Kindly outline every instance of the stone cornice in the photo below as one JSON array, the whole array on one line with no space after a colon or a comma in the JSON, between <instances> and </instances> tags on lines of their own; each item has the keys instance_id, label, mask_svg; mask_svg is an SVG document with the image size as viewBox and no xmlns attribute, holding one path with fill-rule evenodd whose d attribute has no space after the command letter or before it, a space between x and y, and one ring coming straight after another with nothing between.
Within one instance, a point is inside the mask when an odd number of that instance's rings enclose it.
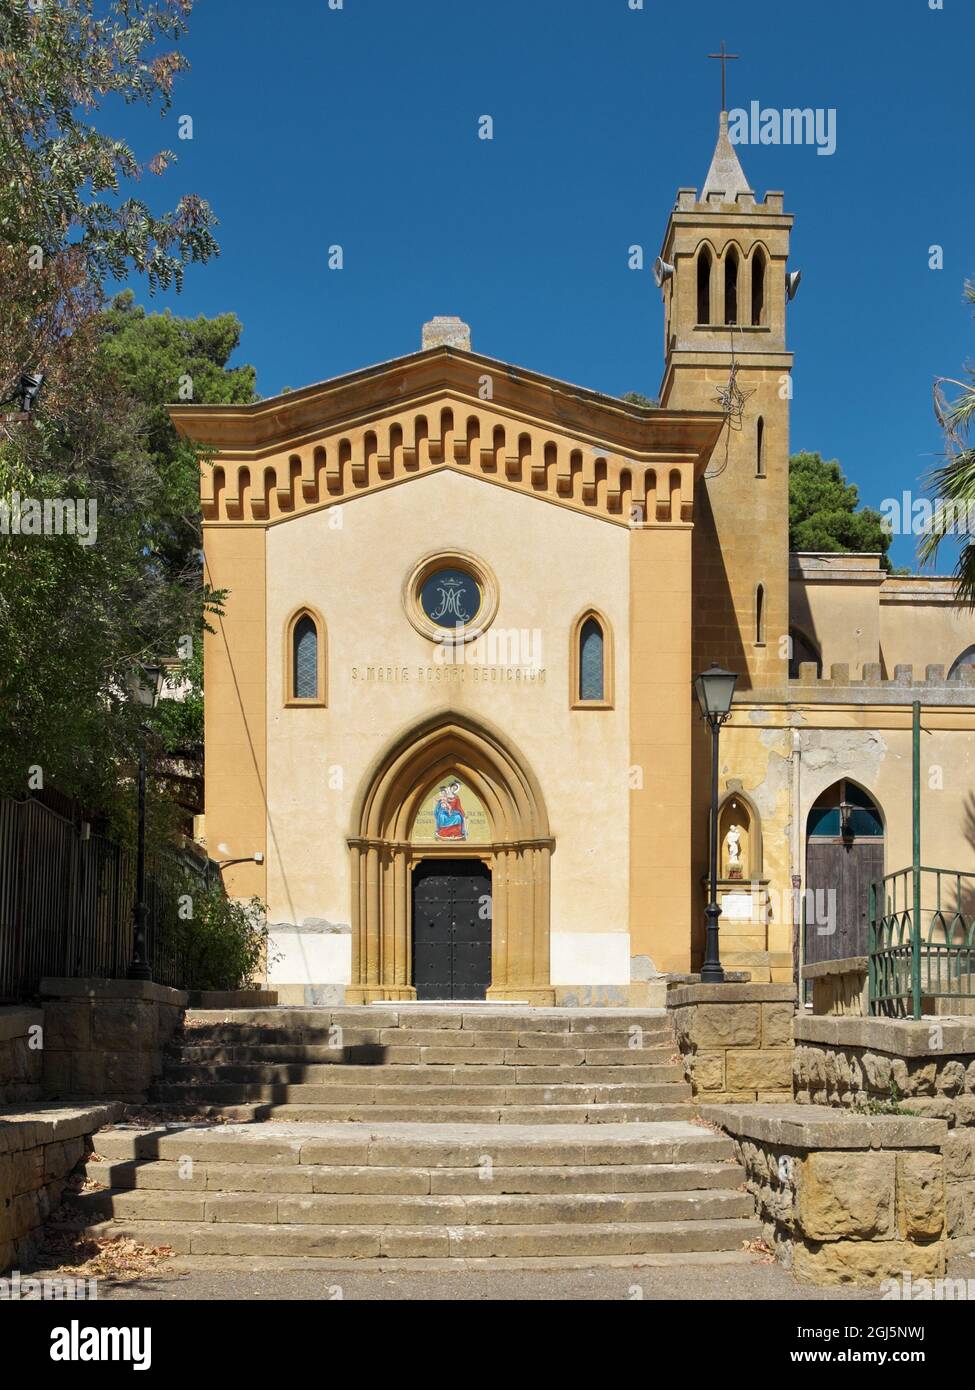
<instances>
[{"instance_id":1,"label":"stone cornice","mask_svg":"<svg viewBox=\"0 0 975 1390\"><path fill-rule=\"evenodd\" d=\"M697 453L716 437L723 419L718 411L671 410L644 407L485 356L439 346L250 404L172 404L167 408L180 435L223 452L260 454L342 425L366 422L380 413L450 393L475 405L488 405L515 418L555 425L583 439L615 444L629 452L684 450ZM484 378L489 378L490 395L485 396Z\"/></svg>"},{"instance_id":2,"label":"stone cornice","mask_svg":"<svg viewBox=\"0 0 975 1390\"><path fill-rule=\"evenodd\" d=\"M704 470L724 424L720 412L648 409L576 388L455 349L439 348L253 405L170 406L178 432L214 451L201 469L201 504L206 523L271 524L447 468L624 526L687 524L693 521L694 481Z\"/></svg>"}]
</instances>

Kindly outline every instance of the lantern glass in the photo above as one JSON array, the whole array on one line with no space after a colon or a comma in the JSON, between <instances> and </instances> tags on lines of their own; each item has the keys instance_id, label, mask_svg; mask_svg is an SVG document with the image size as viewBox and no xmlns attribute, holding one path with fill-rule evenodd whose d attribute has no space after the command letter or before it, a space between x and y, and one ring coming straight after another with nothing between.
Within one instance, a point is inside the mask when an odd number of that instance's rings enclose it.
<instances>
[{"instance_id":1,"label":"lantern glass","mask_svg":"<svg viewBox=\"0 0 975 1390\"><path fill-rule=\"evenodd\" d=\"M699 704L704 718L711 719L728 715L730 711L737 678L736 674L712 664L708 669L697 677L694 683Z\"/></svg>"},{"instance_id":2,"label":"lantern glass","mask_svg":"<svg viewBox=\"0 0 975 1390\"><path fill-rule=\"evenodd\" d=\"M130 678L130 688L136 700L147 710L155 707L160 697L165 678L165 668L161 665L146 663L138 663L133 668Z\"/></svg>"}]
</instances>

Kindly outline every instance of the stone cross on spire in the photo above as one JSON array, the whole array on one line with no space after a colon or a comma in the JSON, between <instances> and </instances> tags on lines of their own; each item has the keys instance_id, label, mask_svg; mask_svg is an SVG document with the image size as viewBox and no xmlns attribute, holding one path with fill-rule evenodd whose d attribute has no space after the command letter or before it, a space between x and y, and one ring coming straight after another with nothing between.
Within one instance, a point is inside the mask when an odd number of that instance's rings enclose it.
<instances>
[{"instance_id":1,"label":"stone cross on spire","mask_svg":"<svg viewBox=\"0 0 975 1390\"><path fill-rule=\"evenodd\" d=\"M739 59L740 55L729 54L726 49L726 42L722 39L720 52L708 55L709 59L716 59L722 62L722 93L721 112L727 112L727 86L726 82L727 72L727 62Z\"/></svg>"},{"instance_id":2,"label":"stone cross on spire","mask_svg":"<svg viewBox=\"0 0 975 1390\"><path fill-rule=\"evenodd\" d=\"M712 59L719 59L722 64L722 100L718 140L701 196L701 201L707 201L712 194L720 193L724 202L735 202L738 194L751 192L739 159L730 141L727 104L727 62L737 60L739 55L727 53L725 41L721 41L720 52L707 56Z\"/></svg>"}]
</instances>

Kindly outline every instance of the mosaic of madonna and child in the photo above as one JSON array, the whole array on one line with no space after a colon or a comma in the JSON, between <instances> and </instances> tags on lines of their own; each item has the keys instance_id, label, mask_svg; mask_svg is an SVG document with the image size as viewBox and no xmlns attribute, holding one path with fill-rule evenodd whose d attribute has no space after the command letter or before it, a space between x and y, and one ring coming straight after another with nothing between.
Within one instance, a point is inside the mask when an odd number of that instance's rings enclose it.
<instances>
[{"instance_id":1,"label":"mosaic of madonna and child","mask_svg":"<svg viewBox=\"0 0 975 1390\"><path fill-rule=\"evenodd\" d=\"M479 798L459 777L451 777L440 784L427 795L417 816L412 837L415 841L446 844L457 843L485 843L490 839L488 819Z\"/></svg>"}]
</instances>

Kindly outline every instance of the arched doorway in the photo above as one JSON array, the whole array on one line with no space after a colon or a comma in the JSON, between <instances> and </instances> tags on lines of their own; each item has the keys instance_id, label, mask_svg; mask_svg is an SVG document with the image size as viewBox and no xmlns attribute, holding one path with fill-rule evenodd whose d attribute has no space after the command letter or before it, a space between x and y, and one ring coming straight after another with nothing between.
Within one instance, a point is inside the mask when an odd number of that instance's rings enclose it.
<instances>
[{"instance_id":1,"label":"arched doorway","mask_svg":"<svg viewBox=\"0 0 975 1390\"><path fill-rule=\"evenodd\" d=\"M817 796L807 820L805 917L806 929L805 963L867 955L868 948L870 883L882 879L884 872L884 825L879 806L865 790L849 779L841 779Z\"/></svg>"},{"instance_id":2,"label":"arched doorway","mask_svg":"<svg viewBox=\"0 0 975 1390\"><path fill-rule=\"evenodd\" d=\"M453 711L434 716L402 733L367 773L357 798L348 842L351 859L352 980L347 992L348 1003L417 998L417 939L413 936L417 887L431 881L424 899L426 944L440 959L421 961L422 997L450 997L430 993L428 986L454 980L461 994L451 987L453 997L463 997L463 949L468 944L480 958L489 939L490 976L483 990L488 999L524 999L537 1004L555 1001L549 981L550 932L549 913L550 856L554 847L541 789L520 754L499 731ZM490 874L488 930L469 919L473 896L481 911L486 874ZM452 963L443 960L452 930L456 949ZM458 903L464 920L458 936Z\"/></svg>"}]
</instances>

